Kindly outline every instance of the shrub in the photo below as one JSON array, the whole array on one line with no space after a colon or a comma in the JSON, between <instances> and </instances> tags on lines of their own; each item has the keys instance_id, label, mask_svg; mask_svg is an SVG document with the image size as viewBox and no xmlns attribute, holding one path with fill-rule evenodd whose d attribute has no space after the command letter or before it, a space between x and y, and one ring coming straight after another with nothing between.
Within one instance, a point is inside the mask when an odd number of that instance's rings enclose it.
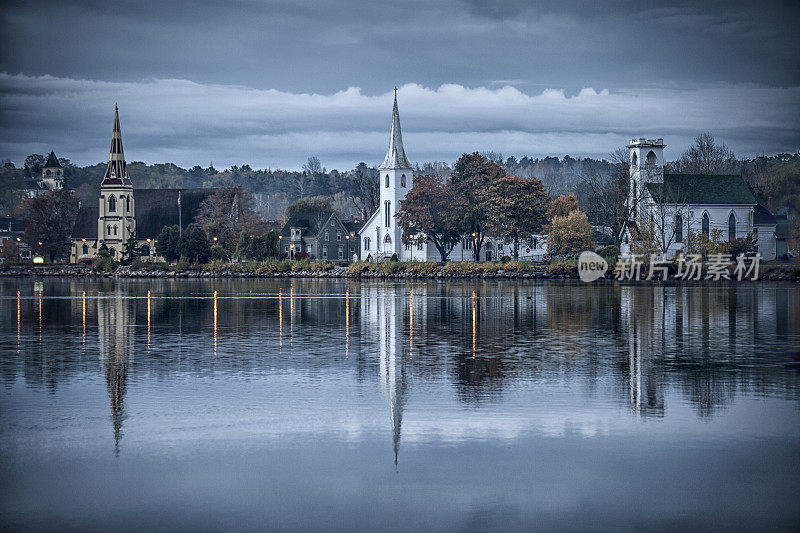
<instances>
[{"instance_id":1,"label":"shrub","mask_svg":"<svg viewBox=\"0 0 800 533\"><path fill-rule=\"evenodd\" d=\"M359 275L365 272L370 270L370 263L365 261L357 261L352 263L348 267L348 274L353 275Z\"/></svg>"},{"instance_id":2,"label":"shrub","mask_svg":"<svg viewBox=\"0 0 800 533\"><path fill-rule=\"evenodd\" d=\"M221 245L216 244L210 248L210 257L212 261L226 261L230 258L227 253Z\"/></svg>"},{"instance_id":3,"label":"shrub","mask_svg":"<svg viewBox=\"0 0 800 533\"><path fill-rule=\"evenodd\" d=\"M550 263L547 268L548 274L558 276L577 277L578 273L577 266L577 261L573 260L557 260Z\"/></svg>"},{"instance_id":4,"label":"shrub","mask_svg":"<svg viewBox=\"0 0 800 533\"><path fill-rule=\"evenodd\" d=\"M500 262L503 263L507 263L511 261L513 259L510 257L505 255L500 258Z\"/></svg>"},{"instance_id":5,"label":"shrub","mask_svg":"<svg viewBox=\"0 0 800 533\"><path fill-rule=\"evenodd\" d=\"M109 256L99 256L93 260L93 268L97 271L111 271L115 269L117 265L113 258Z\"/></svg>"}]
</instances>

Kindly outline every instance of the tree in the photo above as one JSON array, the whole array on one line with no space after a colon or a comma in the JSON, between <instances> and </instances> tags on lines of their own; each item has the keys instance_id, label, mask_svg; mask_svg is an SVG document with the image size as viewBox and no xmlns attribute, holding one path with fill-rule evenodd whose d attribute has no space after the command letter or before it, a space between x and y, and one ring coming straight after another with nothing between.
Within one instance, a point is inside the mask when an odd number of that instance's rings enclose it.
<instances>
[{"instance_id":1,"label":"tree","mask_svg":"<svg viewBox=\"0 0 800 533\"><path fill-rule=\"evenodd\" d=\"M462 208L450 183L445 183L441 176L429 175L423 175L415 178L414 187L410 189L401 205L401 209L397 214L398 225L403 229L404 235L409 236L423 233L428 241L434 244L440 255L442 262L446 261L455 244L459 242L461 237L462 221L458 215Z\"/></svg>"},{"instance_id":2,"label":"tree","mask_svg":"<svg viewBox=\"0 0 800 533\"><path fill-rule=\"evenodd\" d=\"M353 194L352 201L355 207L361 215L364 222L379 208L380 199L379 178L379 174L376 169L367 167L365 163L361 162L353 172L353 176L351 181Z\"/></svg>"},{"instance_id":3,"label":"tree","mask_svg":"<svg viewBox=\"0 0 800 533\"><path fill-rule=\"evenodd\" d=\"M22 220L25 227L24 240L38 253L46 254L51 262L56 258L68 255L71 247L71 234L78 211L78 203L73 194L63 190L53 190L33 198L25 199L17 209L17 216Z\"/></svg>"},{"instance_id":4,"label":"tree","mask_svg":"<svg viewBox=\"0 0 800 533\"><path fill-rule=\"evenodd\" d=\"M297 213L306 212L329 213L332 209L332 201L330 197L324 196L316 196L314 197L302 198L289 205L286 210L286 216L287 220Z\"/></svg>"},{"instance_id":5,"label":"tree","mask_svg":"<svg viewBox=\"0 0 800 533\"><path fill-rule=\"evenodd\" d=\"M555 216L546 229L548 233L548 254L553 255L575 256L586 250L594 249L594 244L592 240L592 229L586 214L578 209L572 211L566 216Z\"/></svg>"},{"instance_id":6,"label":"tree","mask_svg":"<svg viewBox=\"0 0 800 533\"><path fill-rule=\"evenodd\" d=\"M15 239L9 238L4 242L0 251L0 257L7 261L14 262L19 261L19 247Z\"/></svg>"},{"instance_id":7,"label":"tree","mask_svg":"<svg viewBox=\"0 0 800 533\"><path fill-rule=\"evenodd\" d=\"M123 254L122 260L123 264L129 264L133 262L140 254L140 250L137 245L136 235L135 232L131 232L128 238L123 245Z\"/></svg>"},{"instance_id":8,"label":"tree","mask_svg":"<svg viewBox=\"0 0 800 533\"><path fill-rule=\"evenodd\" d=\"M709 132L705 132L695 138L694 143L684 151L680 159L673 165L678 172L692 174L721 174L734 172L737 165L734 154L724 143L717 144L713 135Z\"/></svg>"},{"instance_id":9,"label":"tree","mask_svg":"<svg viewBox=\"0 0 800 533\"><path fill-rule=\"evenodd\" d=\"M519 259L519 249L520 241L533 239L534 234L540 232L547 221L546 214L549 198L541 181L535 178L523 178L518 176L508 175L498 179L483 191L479 191L480 200L486 205L487 217L487 229L513 243L515 261Z\"/></svg>"},{"instance_id":10,"label":"tree","mask_svg":"<svg viewBox=\"0 0 800 533\"><path fill-rule=\"evenodd\" d=\"M24 169L26 173L30 177L38 177L41 173L43 167L46 162L46 156L39 154L31 154L26 157L24 164Z\"/></svg>"},{"instance_id":11,"label":"tree","mask_svg":"<svg viewBox=\"0 0 800 533\"><path fill-rule=\"evenodd\" d=\"M171 226L165 226L161 231L156 241L155 248L157 254L163 257L169 262L173 262L179 259L181 254L180 247L180 228L176 225Z\"/></svg>"},{"instance_id":12,"label":"tree","mask_svg":"<svg viewBox=\"0 0 800 533\"><path fill-rule=\"evenodd\" d=\"M644 187L636 192L636 197L632 196L629 168L628 151L624 146L608 154L614 166L613 172L606 174L594 171L583 177L583 184L589 189L586 198L587 214L597 225L610 227L614 242L617 247L621 246L627 226L633 220L646 193Z\"/></svg>"},{"instance_id":13,"label":"tree","mask_svg":"<svg viewBox=\"0 0 800 533\"><path fill-rule=\"evenodd\" d=\"M252 235L260 234L266 231L266 226L263 220L254 210L254 199L252 194L239 186L222 189L205 199L201 205L196 220L206 234L217 238L216 242L224 248L228 255L233 255L240 233L244 231Z\"/></svg>"},{"instance_id":14,"label":"tree","mask_svg":"<svg viewBox=\"0 0 800 533\"><path fill-rule=\"evenodd\" d=\"M645 220L640 220L635 227L630 227L630 238L631 252L636 255L647 257L657 254L662 251L662 245L659 236L659 231L656 225L653 221Z\"/></svg>"},{"instance_id":15,"label":"tree","mask_svg":"<svg viewBox=\"0 0 800 533\"><path fill-rule=\"evenodd\" d=\"M245 232L241 232L235 255L240 259L249 260L262 261L271 257L278 257L279 253L278 233L270 232L260 236L250 236Z\"/></svg>"},{"instance_id":16,"label":"tree","mask_svg":"<svg viewBox=\"0 0 800 533\"><path fill-rule=\"evenodd\" d=\"M568 216L570 212L579 209L577 198L574 193L570 193L567 195L561 195L553 200L547 212L547 217L549 221L558 216L563 217Z\"/></svg>"},{"instance_id":17,"label":"tree","mask_svg":"<svg viewBox=\"0 0 800 533\"><path fill-rule=\"evenodd\" d=\"M180 251L182 256L192 263L203 263L208 261L211 255L210 247L207 236L204 230L200 226L191 225L184 231L180 241Z\"/></svg>"},{"instance_id":18,"label":"tree","mask_svg":"<svg viewBox=\"0 0 800 533\"><path fill-rule=\"evenodd\" d=\"M449 183L462 208L460 214L460 232L474 234L473 258L478 261L485 236L487 215L487 205L482 201L480 193L506 174L505 171L496 163L490 161L476 152L472 154L463 154L455 163Z\"/></svg>"}]
</instances>

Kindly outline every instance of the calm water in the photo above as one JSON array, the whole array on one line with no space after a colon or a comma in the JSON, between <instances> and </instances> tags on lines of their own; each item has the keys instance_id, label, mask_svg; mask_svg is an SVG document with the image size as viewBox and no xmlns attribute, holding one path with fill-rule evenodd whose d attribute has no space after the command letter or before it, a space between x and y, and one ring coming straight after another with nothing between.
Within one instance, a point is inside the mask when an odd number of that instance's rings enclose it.
<instances>
[{"instance_id":1,"label":"calm water","mask_svg":"<svg viewBox=\"0 0 800 533\"><path fill-rule=\"evenodd\" d=\"M546 283L383 284L327 280L150 280L146 281L0 280L0 523L3 528L345 530L674 529L687 528L788 530L800 528L800 292L797 286L765 283L690 287L623 286Z\"/></svg>"}]
</instances>

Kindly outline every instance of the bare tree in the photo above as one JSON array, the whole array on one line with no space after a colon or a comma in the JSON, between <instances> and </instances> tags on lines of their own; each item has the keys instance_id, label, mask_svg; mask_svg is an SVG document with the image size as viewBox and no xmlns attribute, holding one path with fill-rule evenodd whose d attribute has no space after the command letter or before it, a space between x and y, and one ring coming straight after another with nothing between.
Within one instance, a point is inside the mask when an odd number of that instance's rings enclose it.
<instances>
[{"instance_id":1,"label":"bare tree","mask_svg":"<svg viewBox=\"0 0 800 533\"><path fill-rule=\"evenodd\" d=\"M588 189L587 200L587 213L596 224L610 227L615 245L620 246L623 240L627 226L637 218L640 205L645 197L646 191L644 187L634 188L631 183L629 169L628 150L622 146L609 154L610 161L615 165L615 171L610 175L590 170L589 174L582 176L582 181Z\"/></svg>"},{"instance_id":2,"label":"bare tree","mask_svg":"<svg viewBox=\"0 0 800 533\"><path fill-rule=\"evenodd\" d=\"M672 166L680 173L701 174L721 174L735 172L737 165L734 153L723 143L717 144L713 135L709 132L705 132L695 138L694 142Z\"/></svg>"}]
</instances>

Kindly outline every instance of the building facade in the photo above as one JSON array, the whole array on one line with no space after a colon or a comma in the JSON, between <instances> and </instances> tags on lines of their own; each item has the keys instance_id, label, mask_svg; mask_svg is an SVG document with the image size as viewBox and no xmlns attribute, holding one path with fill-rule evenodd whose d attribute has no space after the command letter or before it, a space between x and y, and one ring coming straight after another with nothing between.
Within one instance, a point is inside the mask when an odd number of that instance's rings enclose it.
<instances>
[{"instance_id":1,"label":"building facade","mask_svg":"<svg viewBox=\"0 0 800 533\"><path fill-rule=\"evenodd\" d=\"M763 206L759 205L747 184L740 175L673 174L665 172L663 139L651 140L641 138L631 140L628 145L629 153L630 177L628 205L636 222L651 221L667 257L672 257L683 249L685 238L690 234L702 233L710 237L721 234L725 241L744 237L752 232L757 239L757 250L765 260L775 259L777 254L776 235L776 218ZM630 253L630 233L628 230L621 253Z\"/></svg>"},{"instance_id":2,"label":"building facade","mask_svg":"<svg viewBox=\"0 0 800 533\"><path fill-rule=\"evenodd\" d=\"M155 257L155 244L163 228L167 226L178 225L183 229L193 222L203 201L214 193L214 189L135 189L127 173L118 110L115 105L114 123L107 167L101 183L98 206L81 206L72 232L72 247L70 257L72 263L96 257L104 244L112 258L119 260L123 257L125 246L130 238L134 237L136 246L144 257Z\"/></svg>"},{"instance_id":3,"label":"building facade","mask_svg":"<svg viewBox=\"0 0 800 533\"><path fill-rule=\"evenodd\" d=\"M359 241L357 232L345 223L332 211L322 211L318 212L308 211L293 214L283 227L279 237L281 255L292 260L306 258L328 260L338 262L350 262L359 256Z\"/></svg>"}]
</instances>

